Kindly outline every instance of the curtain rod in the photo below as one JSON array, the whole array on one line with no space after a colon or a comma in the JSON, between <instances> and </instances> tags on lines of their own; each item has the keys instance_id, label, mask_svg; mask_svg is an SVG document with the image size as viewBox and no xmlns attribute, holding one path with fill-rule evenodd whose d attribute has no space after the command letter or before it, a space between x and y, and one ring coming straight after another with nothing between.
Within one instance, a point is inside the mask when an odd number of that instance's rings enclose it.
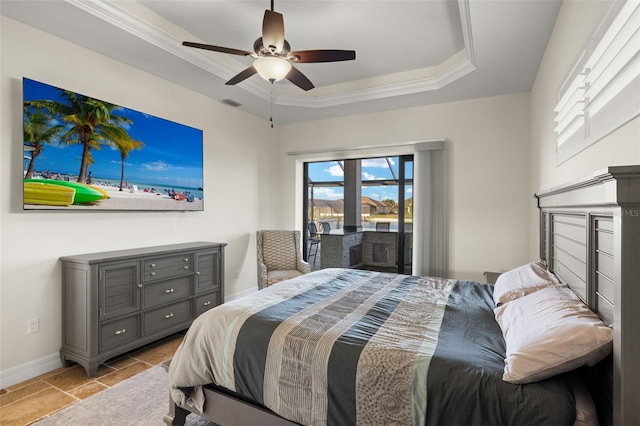
<instances>
[{"instance_id":1,"label":"curtain rod","mask_svg":"<svg viewBox=\"0 0 640 426\"><path fill-rule=\"evenodd\" d=\"M299 151L293 151L287 152L287 155L292 156L337 152L354 151L371 149L390 148L408 146L414 146L424 144L423 146L434 144L434 147L430 149L441 149L444 145L445 139L433 139L431 140L413 141L379 145L362 145L349 147L329 148ZM427 150L423 147L419 147L419 150Z\"/></svg>"}]
</instances>

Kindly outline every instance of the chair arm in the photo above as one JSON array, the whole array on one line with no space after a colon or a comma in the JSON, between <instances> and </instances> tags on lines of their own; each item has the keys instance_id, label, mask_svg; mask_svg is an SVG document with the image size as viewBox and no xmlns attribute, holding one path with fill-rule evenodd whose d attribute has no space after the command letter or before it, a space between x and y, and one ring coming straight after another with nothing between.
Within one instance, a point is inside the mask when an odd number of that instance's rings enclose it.
<instances>
[{"instance_id":1,"label":"chair arm","mask_svg":"<svg viewBox=\"0 0 640 426\"><path fill-rule=\"evenodd\" d=\"M312 272L311 271L311 269L309 263L301 259L298 259L297 262L297 267L296 269L300 272L304 274Z\"/></svg>"},{"instance_id":2,"label":"chair arm","mask_svg":"<svg viewBox=\"0 0 640 426\"><path fill-rule=\"evenodd\" d=\"M261 262L258 262L258 285L259 289L262 289L267 287L268 285L268 281L267 268L265 264Z\"/></svg>"}]
</instances>

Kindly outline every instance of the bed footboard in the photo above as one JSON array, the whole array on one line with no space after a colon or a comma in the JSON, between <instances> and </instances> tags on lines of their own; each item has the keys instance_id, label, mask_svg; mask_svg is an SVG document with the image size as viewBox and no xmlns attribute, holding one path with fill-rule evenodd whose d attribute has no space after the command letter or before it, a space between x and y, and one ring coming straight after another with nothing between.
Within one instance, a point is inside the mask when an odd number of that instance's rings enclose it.
<instances>
[{"instance_id":1,"label":"bed footboard","mask_svg":"<svg viewBox=\"0 0 640 426\"><path fill-rule=\"evenodd\" d=\"M219 425L230 426L243 426L250 425L273 426L294 426L299 424L292 422L279 416L266 408L256 405L225 392L218 390L212 386L204 387L205 400L204 413L200 416ZM169 426L184 426L185 424L187 415L192 414L189 410L179 407L170 399L168 414L164 418L164 422Z\"/></svg>"}]
</instances>

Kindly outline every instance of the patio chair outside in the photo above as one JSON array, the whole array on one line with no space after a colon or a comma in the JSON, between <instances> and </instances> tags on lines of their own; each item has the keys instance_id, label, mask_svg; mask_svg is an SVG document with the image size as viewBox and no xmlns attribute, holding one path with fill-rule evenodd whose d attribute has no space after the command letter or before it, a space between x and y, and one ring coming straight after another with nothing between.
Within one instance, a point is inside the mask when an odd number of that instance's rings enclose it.
<instances>
[{"instance_id":1,"label":"patio chair outside","mask_svg":"<svg viewBox=\"0 0 640 426\"><path fill-rule=\"evenodd\" d=\"M330 222L321 222L322 230L322 234L329 234L331 230L331 227Z\"/></svg>"},{"instance_id":2,"label":"patio chair outside","mask_svg":"<svg viewBox=\"0 0 640 426\"><path fill-rule=\"evenodd\" d=\"M308 222L308 231L309 235L308 242L309 247L308 248L308 254L307 259L311 264L311 259L313 256L313 264L315 265L318 249L321 241L318 232L316 224L313 222Z\"/></svg>"}]
</instances>

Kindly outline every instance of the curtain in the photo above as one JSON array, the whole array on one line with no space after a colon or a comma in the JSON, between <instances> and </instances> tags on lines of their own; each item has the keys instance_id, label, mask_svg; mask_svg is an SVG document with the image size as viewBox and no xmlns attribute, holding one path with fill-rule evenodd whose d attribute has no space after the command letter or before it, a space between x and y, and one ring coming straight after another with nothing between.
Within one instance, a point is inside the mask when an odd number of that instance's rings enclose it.
<instances>
[{"instance_id":1,"label":"curtain","mask_svg":"<svg viewBox=\"0 0 640 426\"><path fill-rule=\"evenodd\" d=\"M414 160L414 175L413 196L414 200L413 235L413 275L447 277L447 246L446 185L445 140L439 140L419 143L415 145Z\"/></svg>"}]
</instances>

